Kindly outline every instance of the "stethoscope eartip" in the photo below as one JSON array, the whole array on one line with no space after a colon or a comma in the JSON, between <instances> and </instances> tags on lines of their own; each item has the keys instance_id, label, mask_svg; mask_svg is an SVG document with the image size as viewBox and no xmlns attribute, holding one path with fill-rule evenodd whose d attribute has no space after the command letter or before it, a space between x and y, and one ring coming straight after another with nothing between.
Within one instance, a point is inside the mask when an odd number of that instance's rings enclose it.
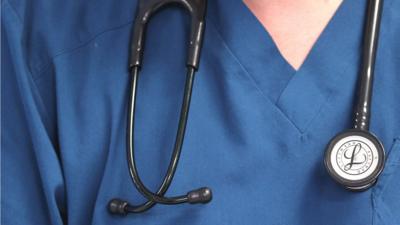
<instances>
[{"instance_id":1,"label":"stethoscope eartip","mask_svg":"<svg viewBox=\"0 0 400 225\"><path fill-rule=\"evenodd\" d=\"M188 192L187 196L188 200L189 203L194 204L201 203L205 204L210 202L212 199L212 192L210 188L206 187L204 187Z\"/></svg>"},{"instance_id":2,"label":"stethoscope eartip","mask_svg":"<svg viewBox=\"0 0 400 225\"><path fill-rule=\"evenodd\" d=\"M111 214L120 215L125 216L127 214L126 209L129 203L126 201L125 201L118 199L112 199L108 204L108 209Z\"/></svg>"}]
</instances>

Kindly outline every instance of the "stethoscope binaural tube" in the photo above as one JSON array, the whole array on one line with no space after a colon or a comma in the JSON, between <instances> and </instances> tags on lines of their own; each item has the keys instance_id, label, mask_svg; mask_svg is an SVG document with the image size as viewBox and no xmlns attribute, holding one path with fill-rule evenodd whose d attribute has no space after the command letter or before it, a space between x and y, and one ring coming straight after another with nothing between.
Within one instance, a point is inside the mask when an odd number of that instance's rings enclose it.
<instances>
[{"instance_id":1,"label":"stethoscope binaural tube","mask_svg":"<svg viewBox=\"0 0 400 225\"><path fill-rule=\"evenodd\" d=\"M369 132L370 114L371 109L374 73L375 62L379 36L379 31L383 5L383 0L369 0L368 5L364 37L362 61L358 84L357 96L354 111L355 111L353 129L340 133L331 140L326 150L324 162L328 172L334 180L346 188L353 191L364 191L375 184L384 167L385 157L385 152L383 146L376 136Z\"/></svg>"},{"instance_id":2,"label":"stethoscope binaural tube","mask_svg":"<svg viewBox=\"0 0 400 225\"><path fill-rule=\"evenodd\" d=\"M124 215L128 213L141 213L151 208L157 203L163 204L200 203L208 203L212 197L212 193L210 189L205 187L190 191L185 195L170 197L164 196L170 185L174 176L180 155L184 138L195 74L198 67L203 37L204 27L204 21L206 6L206 0L140 0L137 15L135 21L131 45L131 56L130 60L131 80L131 93L128 108L127 145L127 158L130 175L136 188L148 201L140 205L131 205L126 201L118 199L112 199L109 203L108 208L111 213L116 214ZM149 190L143 183L138 173L135 161L134 146L134 125L137 85L139 73L142 61L146 25L153 14L161 8L171 4L178 4L187 9L190 13L192 18L188 57L187 62L187 72L184 95L174 148L166 174L156 194Z\"/></svg>"}]
</instances>

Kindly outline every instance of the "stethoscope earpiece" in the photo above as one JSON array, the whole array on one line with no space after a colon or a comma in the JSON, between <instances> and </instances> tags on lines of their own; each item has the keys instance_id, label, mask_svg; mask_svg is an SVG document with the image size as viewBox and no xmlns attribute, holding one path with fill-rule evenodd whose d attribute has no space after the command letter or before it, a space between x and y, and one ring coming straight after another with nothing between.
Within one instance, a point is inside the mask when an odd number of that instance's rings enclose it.
<instances>
[{"instance_id":1,"label":"stethoscope earpiece","mask_svg":"<svg viewBox=\"0 0 400 225\"><path fill-rule=\"evenodd\" d=\"M366 131L358 130L353 129L339 134L332 139L327 148L325 154L324 162L328 172L335 181L343 186L347 189L353 191L363 191L369 188L375 184L384 167L385 153L383 146L377 138L372 134Z\"/></svg>"},{"instance_id":2,"label":"stethoscope earpiece","mask_svg":"<svg viewBox=\"0 0 400 225\"><path fill-rule=\"evenodd\" d=\"M126 208L129 204L128 202L120 199L112 199L108 204L108 209L110 213L117 215L125 216L127 213Z\"/></svg>"},{"instance_id":3,"label":"stethoscope earpiece","mask_svg":"<svg viewBox=\"0 0 400 225\"><path fill-rule=\"evenodd\" d=\"M189 192L187 193L188 203L193 204L203 203L204 204L210 202L212 199L212 192L210 188L206 187L202 187L202 188L197 189Z\"/></svg>"}]
</instances>

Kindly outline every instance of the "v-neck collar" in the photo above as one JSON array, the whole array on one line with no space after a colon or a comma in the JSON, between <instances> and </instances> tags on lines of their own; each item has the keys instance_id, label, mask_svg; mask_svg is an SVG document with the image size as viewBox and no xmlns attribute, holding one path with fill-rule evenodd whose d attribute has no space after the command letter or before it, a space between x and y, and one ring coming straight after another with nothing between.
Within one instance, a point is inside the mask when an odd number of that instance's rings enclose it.
<instances>
[{"instance_id":1,"label":"v-neck collar","mask_svg":"<svg viewBox=\"0 0 400 225\"><path fill-rule=\"evenodd\" d=\"M318 39L300 68L296 72L283 57L269 34L257 19L241 0L235 0L228 3L223 0L215 0L209 10L217 10L209 14L212 15L211 22L215 24L226 44L241 63L256 85L285 115L301 133L305 132L312 121L318 114L331 95L340 92L344 84L350 92L357 78L358 60L361 53L362 33L366 6L365 2L345 0L337 10L331 20Z\"/></svg>"},{"instance_id":2,"label":"v-neck collar","mask_svg":"<svg viewBox=\"0 0 400 225\"><path fill-rule=\"evenodd\" d=\"M260 89L264 91L264 94L274 101L278 98L281 91L287 84L290 79L296 72L287 62L273 43L272 39L258 20L241 0L226 1L222 0L218 0L208 3L211 5L210 10L217 10L209 14L212 15L211 21L214 22L222 37L232 52L237 58L252 78L258 84ZM276 78L279 73L279 79Z\"/></svg>"}]
</instances>

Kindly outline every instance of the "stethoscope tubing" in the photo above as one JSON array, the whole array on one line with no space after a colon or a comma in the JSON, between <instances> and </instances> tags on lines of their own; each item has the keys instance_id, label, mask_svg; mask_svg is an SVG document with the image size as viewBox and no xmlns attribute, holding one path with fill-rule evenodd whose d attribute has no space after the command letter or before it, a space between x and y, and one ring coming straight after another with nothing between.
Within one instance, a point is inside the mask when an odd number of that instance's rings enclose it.
<instances>
[{"instance_id":1,"label":"stethoscope tubing","mask_svg":"<svg viewBox=\"0 0 400 225\"><path fill-rule=\"evenodd\" d=\"M174 176L181 152L184 139L190 104L195 74L199 65L200 53L203 41L204 24L204 20L206 8L206 0L143 0L139 2L137 14L134 24L131 42L131 50L129 66L131 75L130 90L130 96L128 105L127 140L126 145L128 166L131 178L136 188L148 201L140 205L131 205L126 201L118 199L112 199L109 203L109 212L117 214L136 213L143 212L151 208L156 203L171 205L175 204L188 203L194 204L199 203L207 203L211 201L212 195L211 190L206 187L199 188L188 192L184 195L169 197L164 196L169 187ZM150 18L154 13L167 5L179 5L186 9L191 15L191 31L189 40L187 62L187 72L184 93L175 143L169 165L163 180L156 193L147 188L140 178L135 161L134 140L134 128L137 88L139 73L141 67L143 55L146 27Z\"/></svg>"},{"instance_id":2,"label":"stethoscope tubing","mask_svg":"<svg viewBox=\"0 0 400 225\"><path fill-rule=\"evenodd\" d=\"M383 0L369 0L368 3L367 16L365 28L364 32L364 36L362 54L362 60L359 78L358 88L356 101L355 106L354 124L353 127L354 129L365 130L369 130L370 121L373 86L375 63L379 37L380 23L382 15L383 7Z\"/></svg>"},{"instance_id":3,"label":"stethoscope tubing","mask_svg":"<svg viewBox=\"0 0 400 225\"><path fill-rule=\"evenodd\" d=\"M162 197L165 193L170 185L176 170L180 156L185 133L191 97L192 93L195 70L192 68L188 68L184 94L178 127L174 148L168 168L161 185L156 193L151 192L143 183L140 179L135 161L134 146L134 125L137 85L139 70L137 66L132 69L131 93L128 116L127 153L129 168L132 180L139 192L145 196L149 201L164 204L178 204L188 202L188 199L186 195L182 195L173 197Z\"/></svg>"}]
</instances>

